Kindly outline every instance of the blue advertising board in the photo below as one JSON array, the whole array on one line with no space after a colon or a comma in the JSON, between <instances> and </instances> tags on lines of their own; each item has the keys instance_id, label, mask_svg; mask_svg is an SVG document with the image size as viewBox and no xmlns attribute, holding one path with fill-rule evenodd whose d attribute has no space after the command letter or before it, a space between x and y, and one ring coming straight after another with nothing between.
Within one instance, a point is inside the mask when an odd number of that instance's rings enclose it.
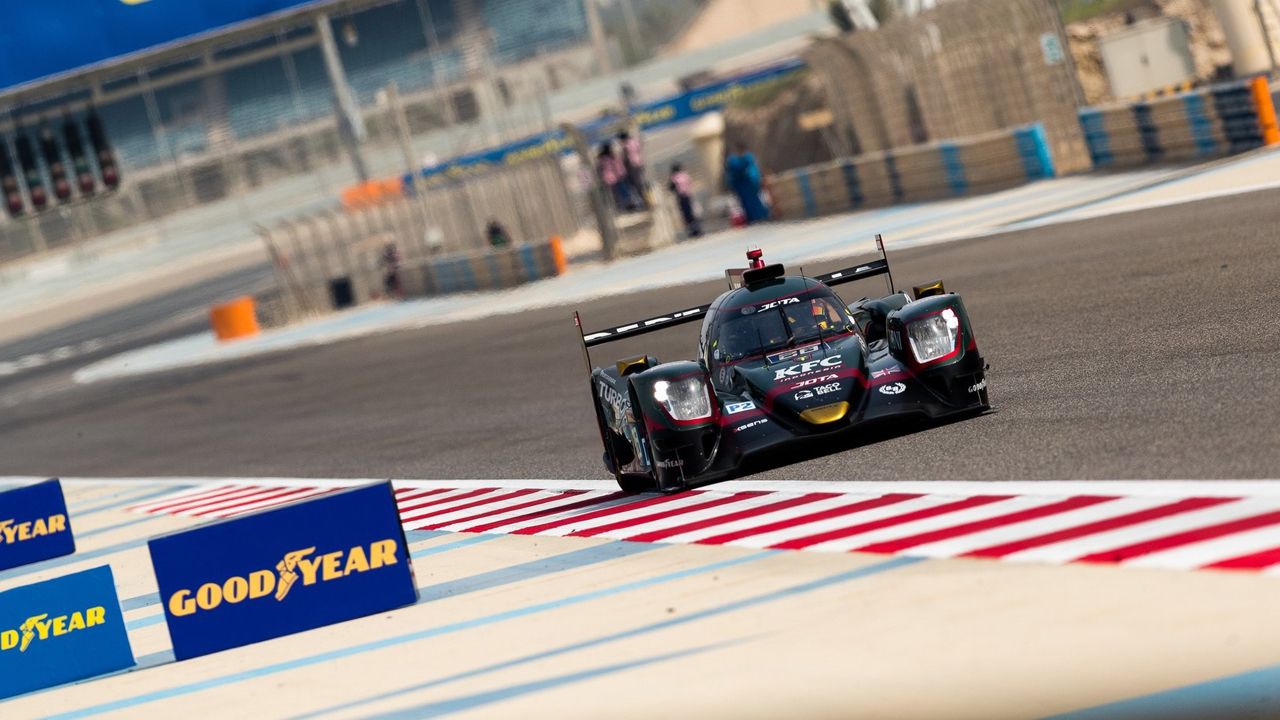
<instances>
[{"instance_id":1,"label":"blue advertising board","mask_svg":"<svg viewBox=\"0 0 1280 720\"><path fill-rule=\"evenodd\" d=\"M206 33L274 13L322 3L323 0L16 0L3 3L3 17L0 21L0 90Z\"/></svg>"},{"instance_id":2,"label":"blue advertising board","mask_svg":"<svg viewBox=\"0 0 1280 720\"><path fill-rule=\"evenodd\" d=\"M415 603L417 592L407 546L390 481L363 486L150 539L149 548L176 658L181 660L352 619Z\"/></svg>"},{"instance_id":3,"label":"blue advertising board","mask_svg":"<svg viewBox=\"0 0 1280 720\"><path fill-rule=\"evenodd\" d=\"M131 667L135 664L110 567L102 566L73 574L0 592L0 699Z\"/></svg>"},{"instance_id":4,"label":"blue advertising board","mask_svg":"<svg viewBox=\"0 0 1280 720\"><path fill-rule=\"evenodd\" d=\"M6 569L74 553L75 545L60 480L50 480L0 492L0 570Z\"/></svg>"},{"instance_id":5,"label":"blue advertising board","mask_svg":"<svg viewBox=\"0 0 1280 720\"><path fill-rule=\"evenodd\" d=\"M651 130L687 121L707 113L724 109L735 97L768 84L785 80L805 70L806 66L801 60L789 60L771 66L715 82L688 92L635 106L630 111L641 130ZM529 160L572 152L572 144L561 130L555 130L529 137L501 146L462 155L421 170L420 175L429 186L483 173L495 167L512 165ZM607 117L584 124L579 128L593 145L604 140L604 130L615 125L619 118ZM411 176L404 176L404 186L408 192L414 187Z\"/></svg>"}]
</instances>

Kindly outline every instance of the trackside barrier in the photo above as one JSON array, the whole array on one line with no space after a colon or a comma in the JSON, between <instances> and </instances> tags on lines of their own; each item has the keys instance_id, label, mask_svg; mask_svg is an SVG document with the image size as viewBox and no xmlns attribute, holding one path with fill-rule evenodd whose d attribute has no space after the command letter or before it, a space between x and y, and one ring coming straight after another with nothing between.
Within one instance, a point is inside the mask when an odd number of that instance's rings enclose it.
<instances>
[{"instance_id":1,"label":"trackside barrier","mask_svg":"<svg viewBox=\"0 0 1280 720\"><path fill-rule=\"evenodd\" d=\"M1078 113L1094 167L1125 167L1163 161L1182 161L1233 154L1280 142L1280 132L1275 129L1275 102L1265 78L1256 78L1250 81L1223 84L1144 101L1083 108Z\"/></svg>"},{"instance_id":2,"label":"trackside barrier","mask_svg":"<svg viewBox=\"0 0 1280 720\"><path fill-rule=\"evenodd\" d=\"M1055 168L1042 125L1035 124L974 137L863 155L800 168L769 176L769 185L776 210L785 218L812 217L861 208L935 199L985 192L1055 175Z\"/></svg>"},{"instance_id":3,"label":"trackside barrier","mask_svg":"<svg viewBox=\"0 0 1280 720\"><path fill-rule=\"evenodd\" d=\"M59 479L50 480L0 492L0 570L11 568L75 553L75 542L63 493Z\"/></svg>"},{"instance_id":4,"label":"trackside barrier","mask_svg":"<svg viewBox=\"0 0 1280 720\"><path fill-rule=\"evenodd\" d=\"M0 592L0 699L133 667L135 663L110 567L102 566L73 574Z\"/></svg>"},{"instance_id":5,"label":"trackside barrier","mask_svg":"<svg viewBox=\"0 0 1280 720\"><path fill-rule=\"evenodd\" d=\"M148 543L176 659L183 660L413 604L418 596L408 549L390 482L382 482L327 494L319 497L150 539Z\"/></svg>"}]
</instances>

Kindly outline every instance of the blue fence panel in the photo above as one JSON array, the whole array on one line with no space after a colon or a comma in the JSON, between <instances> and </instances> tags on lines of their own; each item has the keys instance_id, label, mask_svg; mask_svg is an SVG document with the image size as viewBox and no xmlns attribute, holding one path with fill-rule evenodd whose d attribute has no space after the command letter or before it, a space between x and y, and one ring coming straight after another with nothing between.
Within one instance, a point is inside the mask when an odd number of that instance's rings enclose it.
<instances>
[{"instance_id":1,"label":"blue fence panel","mask_svg":"<svg viewBox=\"0 0 1280 720\"><path fill-rule=\"evenodd\" d=\"M1031 125L1015 129L1014 138L1027 178L1032 180L1050 178L1056 176L1056 170L1043 126L1039 122ZM1091 143L1091 157L1093 152Z\"/></svg>"},{"instance_id":2,"label":"blue fence panel","mask_svg":"<svg viewBox=\"0 0 1280 720\"><path fill-rule=\"evenodd\" d=\"M1213 133L1212 121L1207 114L1204 96L1196 92L1183 94L1184 110L1192 136L1199 155L1209 155L1216 154L1218 150L1218 143Z\"/></svg>"},{"instance_id":3,"label":"blue fence panel","mask_svg":"<svg viewBox=\"0 0 1280 720\"><path fill-rule=\"evenodd\" d=\"M959 148L954 142L944 142L939 145L939 150L949 186L954 195L963 195L968 189L968 183Z\"/></svg>"}]
</instances>

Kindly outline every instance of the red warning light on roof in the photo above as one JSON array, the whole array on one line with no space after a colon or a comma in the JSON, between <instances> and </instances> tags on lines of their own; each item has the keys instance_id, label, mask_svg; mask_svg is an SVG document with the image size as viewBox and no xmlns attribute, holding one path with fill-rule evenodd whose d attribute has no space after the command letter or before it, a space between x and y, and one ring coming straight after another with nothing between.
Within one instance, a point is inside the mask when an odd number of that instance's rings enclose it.
<instances>
[{"instance_id":1,"label":"red warning light on roof","mask_svg":"<svg viewBox=\"0 0 1280 720\"><path fill-rule=\"evenodd\" d=\"M750 262L750 269L757 269L765 267L765 264L762 258L763 256L763 250L759 248L751 248L746 252L746 256Z\"/></svg>"}]
</instances>

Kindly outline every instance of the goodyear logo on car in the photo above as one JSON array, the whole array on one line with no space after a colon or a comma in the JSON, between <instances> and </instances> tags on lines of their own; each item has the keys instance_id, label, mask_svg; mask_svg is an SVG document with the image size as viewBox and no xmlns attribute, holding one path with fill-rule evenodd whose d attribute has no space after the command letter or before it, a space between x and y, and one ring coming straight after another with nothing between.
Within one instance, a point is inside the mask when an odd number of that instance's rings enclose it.
<instances>
[{"instance_id":1,"label":"goodyear logo on car","mask_svg":"<svg viewBox=\"0 0 1280 720\"><path fill-rule=\"evenodd\" d=\"M176 658L184 659L306 630L411 604L418 598L409 555L390 483L380 483L320 496L316 498L151 539L149 546Z\"/></svg>"},{"instance_id":2,"label":"goodyear logo on car","mask_svg":"<svg viewBox=\"0 0 1280 720\"><path fill-rule=\"evenodd\" d=\"M134 662L110 567L104 566L14 589L0 593L0 699L76 680L80 680L133 666Z\"/></svg>"},{"instance_id":3,"label":"goodyear logo on car","mask_svg":"<svg viewBox=\"0 0 1280 720\"><path fill-rule=\"evenodd\" d=\"M57 478L47 481L0 492L0 570L11 568L73 553L75 546L61 485Z\"/></svg>"}]
</instances>

